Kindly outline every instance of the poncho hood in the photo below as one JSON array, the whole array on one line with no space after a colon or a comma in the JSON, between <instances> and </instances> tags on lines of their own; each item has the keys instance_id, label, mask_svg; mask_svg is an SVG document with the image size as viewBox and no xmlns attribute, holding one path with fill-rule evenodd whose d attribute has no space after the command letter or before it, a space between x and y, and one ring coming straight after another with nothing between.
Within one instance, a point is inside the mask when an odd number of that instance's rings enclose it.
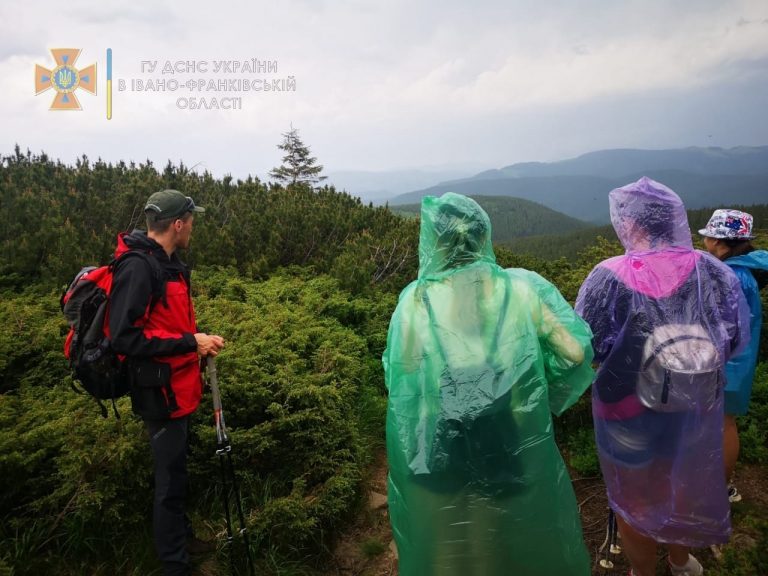
<instances>
[{"instance_id":1,"label":"poncho hood","mask_svg":"<svg viewBox=\"0 0 768 576\"><path fill-rule=\"evenodd\" d=\"M665 185L643 176L638 181L610 191L609 198L611 222L618 237L627 252L640 252L670 248L693 249L692 241L685 208L679 196Z\"/></svg>"},{"instance_id":2,"label":"poncho hood","mask_svg":"<svg viewBox=\"0 0 768 576\"><path fill-rule=\"evenodd\" d=\"M496 263L491 241L491 225L489 217L476 201L465 196L449 192L440 197L428 196L422 200L419 251L419 279L437 275L457 267L480 261Z\"/></svg>"},{"instance_id":3,"label":"poncho hood","mask_svg":"<svg viewBox=\"0 0 768 576\"><path fill-rule=\"evenodd\" d=\"M742 266L754 270L768 270L768 251L762 250L755 250L747 254L726 259L726 263L731 266Z\"/></svg>"}]
</instances>

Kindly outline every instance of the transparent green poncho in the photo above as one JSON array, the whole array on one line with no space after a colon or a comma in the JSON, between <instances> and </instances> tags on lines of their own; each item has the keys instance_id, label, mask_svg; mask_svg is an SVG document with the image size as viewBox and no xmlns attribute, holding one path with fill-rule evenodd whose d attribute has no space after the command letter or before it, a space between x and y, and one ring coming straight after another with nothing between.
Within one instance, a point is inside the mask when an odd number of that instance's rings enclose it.
<instances>
[{"instance_id":1,"label":"transparent green poncho","mask_svg":"<svg viewBox=\"0 0 768 576\"><path fill-rule=\"evenodd\" d=\"M576 503L569 476L553 439L551 413L560 414L580 397L593 379L590 330L551 284L535 273L520 269L503 270L495 263L488 216L474 200L450 192L440 198L426 197L422 204L419 277L403 290L391 321L383 361L389 397L387 419L387 446L390 471L388 493L392 527L399 552L399 576L577 576L590 574L590 562L583 541Z\"/></svg>"}]
</instances>

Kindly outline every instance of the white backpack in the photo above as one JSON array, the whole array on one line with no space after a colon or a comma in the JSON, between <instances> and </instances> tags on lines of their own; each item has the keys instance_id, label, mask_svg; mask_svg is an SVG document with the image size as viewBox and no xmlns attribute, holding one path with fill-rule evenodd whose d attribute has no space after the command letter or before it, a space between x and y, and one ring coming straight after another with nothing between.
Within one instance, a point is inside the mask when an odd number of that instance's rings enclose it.
<instances>
[{"instance_id":1,"label":"white backpack","mask_svg":"<svg viewBox=\"0 0 768 576\"><path fill-rule=\"evenodd\" d=\"M643 405L657 412L675 412L693 410L702 405L708 405L715 401L720 391L722 363L718 351L706 329L698 324L667 324L655 327L645 342L636 393Z\"/></svg>"}]
</instances>

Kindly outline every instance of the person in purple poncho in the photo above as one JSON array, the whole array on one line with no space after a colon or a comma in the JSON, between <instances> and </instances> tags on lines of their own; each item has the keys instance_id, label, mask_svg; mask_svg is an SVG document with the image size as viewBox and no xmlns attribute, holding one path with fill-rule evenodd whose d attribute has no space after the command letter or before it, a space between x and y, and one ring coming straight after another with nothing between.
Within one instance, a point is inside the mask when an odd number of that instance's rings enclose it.
<instances>
[{"instance_id":1,"label":"person in purple poncho","mask_svg":"<svg viewBox=\"0 0 768 576\"><path fill-rule=\"evenodd\" d=\"M611 221L626 254L604 261L594 268L580 289L575 309L592 326L595 361L600 365L593 386L593 416L600 463L611 508L616 512L623 547L631 563L633 576L654 576L658 543L668 544L670 571L676 576L704 574L701 564L689 552L689 547L702 547L727 541L730 534L729 505L723 471L722 449L724 365L749 339L749 311L735 274L725 265L708 254L693 249L685 209L679 197L667 187L646 177L609 193Z\"/></svg>"}]
</instances>

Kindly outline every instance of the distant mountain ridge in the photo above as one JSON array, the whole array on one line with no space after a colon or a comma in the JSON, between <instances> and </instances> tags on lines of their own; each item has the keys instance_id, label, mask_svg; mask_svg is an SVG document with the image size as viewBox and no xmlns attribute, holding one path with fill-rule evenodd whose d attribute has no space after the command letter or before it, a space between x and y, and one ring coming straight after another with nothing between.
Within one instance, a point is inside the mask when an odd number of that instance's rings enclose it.
<instances>
[{"instance_id":1,"label":"distant mountain ridge","mask_svg":"<svg viewBox=\"0 0 768 576\"><path fill-rule=\"evenodd\" d=\"M398 196L390 200L391 204L417 203L426 195L440 195L445 192L452 191L468 195L512 196L533 201L578 219L594 223L604 223L608 221L607 195L610 190L636 180L644 175L664 183L679 194L689 209L731 203L748 205L763 203L768 199L768 146L755 147L717 148L690 148L671 150L606 150L588 153L573 159L550 163L521 163L479 173L473 177L455 180Z\"/></svg>"},{"instance_id":2,"label":"distant mountain ridge","mask_svg":"<svg viewBox=\"0 0 768 576\"><path fill-rule=\"evenodd\" d=\"M722 174L763 174L768 172L768 146L752 147L743 146L727 149L716 147L707 148L695 147L661 150L617 149L597 151L584 154L575 158L551 163L540 163L534 162L514 164L499 170L507 177L569 175L588 175L610 177L617 177L650 171L673 170L705 175Z\"/></svg>"}]
</instances>

